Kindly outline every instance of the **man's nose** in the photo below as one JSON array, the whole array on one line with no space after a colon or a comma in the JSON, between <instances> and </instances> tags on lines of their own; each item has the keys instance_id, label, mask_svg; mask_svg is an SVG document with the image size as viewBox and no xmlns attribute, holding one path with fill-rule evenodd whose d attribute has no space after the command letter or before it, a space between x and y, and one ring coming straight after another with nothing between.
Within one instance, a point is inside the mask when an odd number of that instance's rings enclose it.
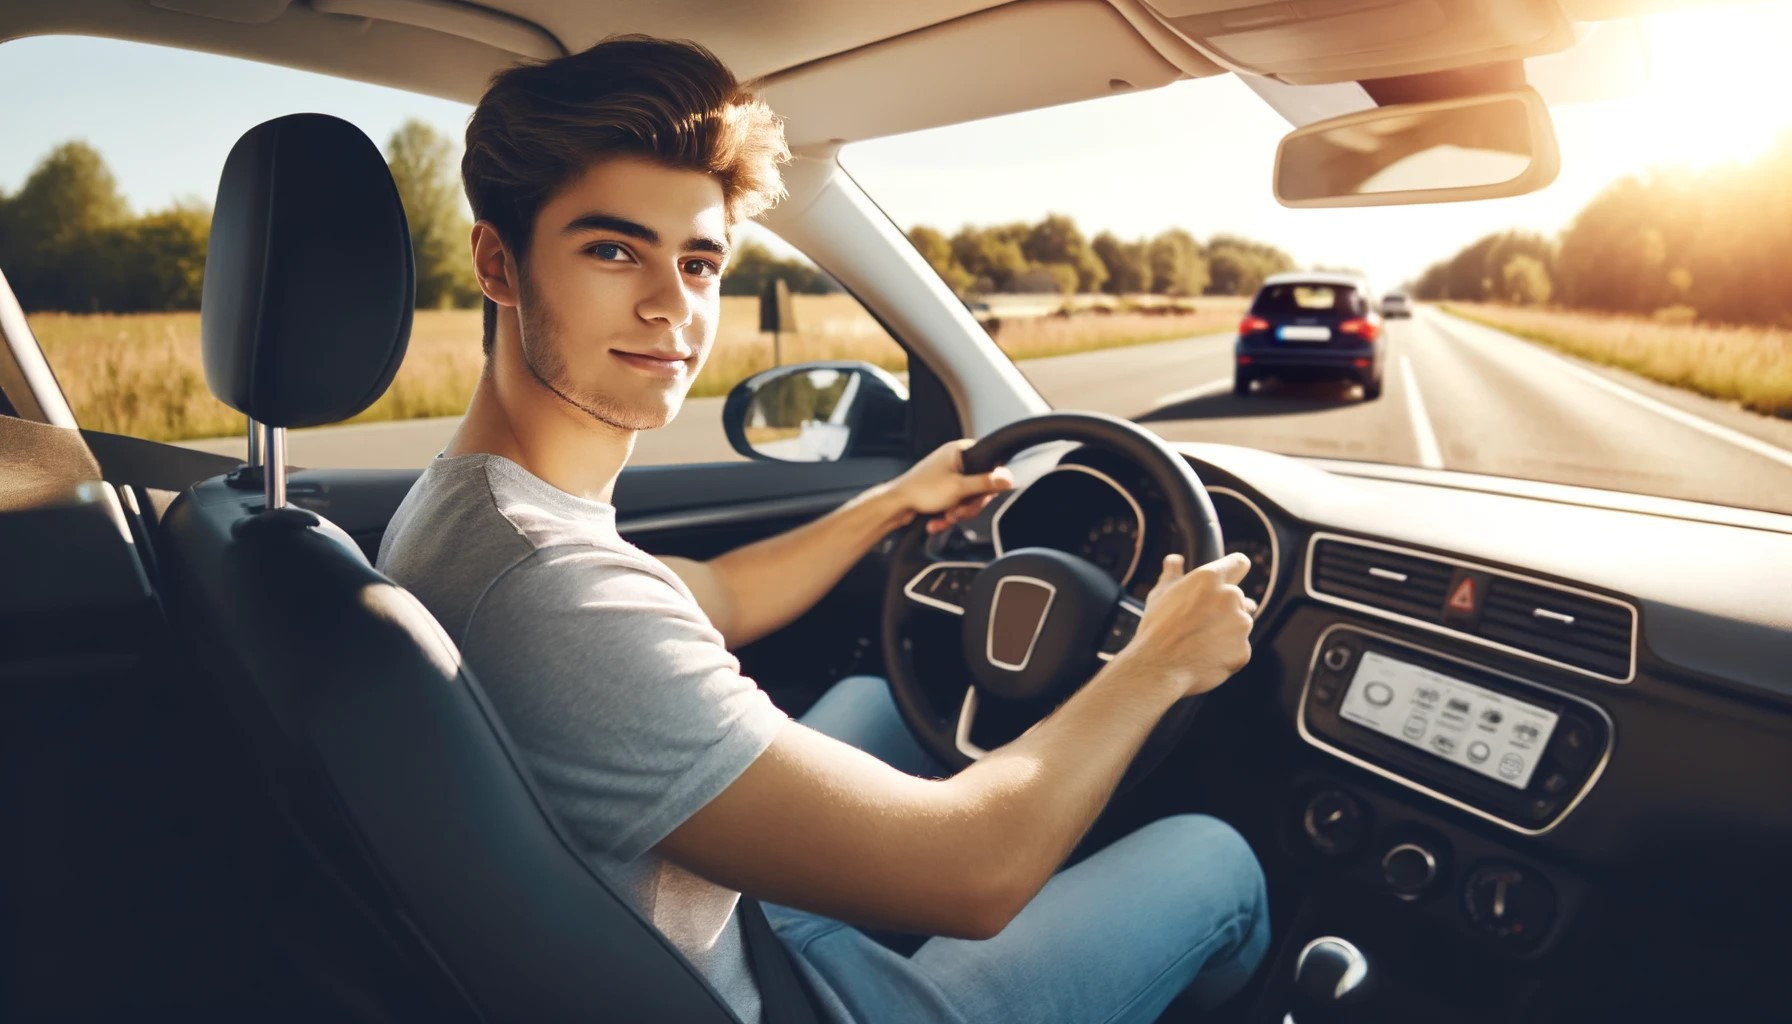
<instances>
[{"instance_id":1,"label":"man's nose","mask_svg":"<svg viewBox=\"0 0 1792 1024\"><path fill-rule=\"evenodd\" d=\"M647 321L663 321L673 330L681 330L690 325L694 307L682 276L675 265L668 269L660 269L651 275L649 289L637 306L638 316Z\"/></svg>"}]
</instances>

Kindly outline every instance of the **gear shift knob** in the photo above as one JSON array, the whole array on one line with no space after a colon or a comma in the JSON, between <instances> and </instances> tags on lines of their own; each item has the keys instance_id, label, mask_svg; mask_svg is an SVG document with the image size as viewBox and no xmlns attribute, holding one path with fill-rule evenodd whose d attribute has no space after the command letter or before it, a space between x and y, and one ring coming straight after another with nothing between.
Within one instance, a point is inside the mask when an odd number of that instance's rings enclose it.
<instances>
[{"instance_id":1,"label":"gear shift knob","mask_svg":"<svg viewBox=\"0 0 1792 1024\"><path fill-rule=\"evenodd\" d=\"M1296 961L1292 1006L1287 1018L1293 1024L1338 1024L1352 1019L1369 984L1369 966L1367 958L1351 943L1341 938L1326 936L1312 940L1302 951Z\"/></svg>"}]
</instances>

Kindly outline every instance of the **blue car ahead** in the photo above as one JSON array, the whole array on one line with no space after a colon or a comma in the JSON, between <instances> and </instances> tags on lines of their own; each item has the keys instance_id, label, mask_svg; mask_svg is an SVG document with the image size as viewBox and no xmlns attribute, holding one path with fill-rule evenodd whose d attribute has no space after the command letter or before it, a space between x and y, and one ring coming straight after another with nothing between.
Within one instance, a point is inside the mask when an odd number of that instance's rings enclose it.
<instances>
[{"instance_id":1,"label":"blue car ahead","mask_svg":"<svg viewBox=\"0 0 1792 1024\"><path fill-rule=\"evenodd\" d=\"M1360 384L1365 399L1376 399L1382 394L1384 337L1382 319L1372 306L1368 284L1359 277L1341 274L1297 273L1275 275L1264 281L1239 329L1235 350L1234 395L1249 395L1252 383L1265 377L1341 379Z\"/></svg>"}]
</instances>

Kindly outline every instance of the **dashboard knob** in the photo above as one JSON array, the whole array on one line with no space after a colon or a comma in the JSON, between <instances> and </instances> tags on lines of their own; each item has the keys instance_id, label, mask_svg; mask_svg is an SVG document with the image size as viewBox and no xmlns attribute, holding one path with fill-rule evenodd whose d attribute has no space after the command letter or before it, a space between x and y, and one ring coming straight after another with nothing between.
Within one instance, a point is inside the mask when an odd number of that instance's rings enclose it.
<instances>
[{"instance_id":1,"label":"dashboard knob","mask_svg":"<svg viewBox=\"0 0 1792 1024\"><path fill-rule=\"evenodd\" d=\"M1342 672L1349 663L1352 656L1350 648L1342 644L1334 644L1323 653L1322 660L1326 667L1334 672Z\"/></svg>"},{"instance_id":2,"label":"dashboard knob","mask_svg":"<svg viewBox=\"0 0 1792 1024\"><path fill-rule=\"evenodd\" d=\"M1554 915L1556 897L1548 884L1532 871L1511 864L1491 863L1477 868L1466 881L1463 892L1464 906L1471 923L1479 930L1493 937L1514 942L1536 942L1544 936Z\"/></svg>"},{"instance_id":3,"label":"dashboard knob","mask_svg":"<svg viewBox=\"0 0 1792 1024\"><path fill-rule=\"evenodd\" d=\"M1364 833L1367 816L1360 802L1349 794L1335 789L1322 789L1312 795L1303 809L1301 823L1303 831L1310 843L1322 853L1335 856L1348 853L1356 848Z\"/></svg>"},{"instance_id":4,"label":"dashboard knob","mask_svg":"<svg viewBox=\"0 0 1792 1024\"><path fill-rule=\"evenodd\" d=\"M1438 859L1429 849L1416 843L1406 842L1392 847L1382 858L1382 867L1385 881L1391 891L1399 898L1405 900L1417 900L1435 881L1438 874Z\"/></svg>"}]
</instances>

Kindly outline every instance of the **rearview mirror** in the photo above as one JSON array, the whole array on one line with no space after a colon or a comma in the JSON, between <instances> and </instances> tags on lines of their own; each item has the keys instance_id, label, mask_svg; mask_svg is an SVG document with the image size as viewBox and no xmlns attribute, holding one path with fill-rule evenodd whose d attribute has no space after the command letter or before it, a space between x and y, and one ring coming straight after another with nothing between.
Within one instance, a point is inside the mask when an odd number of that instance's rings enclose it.
<instances>
[{"instance_id":1,"label":"rearview mirror","mask_svg":"<svg viewBox=\"0 0 1792 1024\"><path fill-rule=\"evenodd\" d=\"M1559 152L1547 107L1534 91L1527 89L1468 98L1379 107L1304 126L1285 136L1278 149L1274 185L1277 200L1289 207L1351 207L1446 202L1518 195L1548 186L1559 172Z\"/></svg>"},{"instance_id":2,"label":"rearview mirror","mask_svg":"<svg viewBox=\"0 0 1792 1024\"><path fill-rule=\"evenodd\" d=\"M724 428L734 449L749 458L791 462L831 462L850 457L901 454L907 446L907 390L899 380L873 364L851 361L825 361L775 368L746 378L731 391L723 410Z\"/></svg>"}]
</instances>

